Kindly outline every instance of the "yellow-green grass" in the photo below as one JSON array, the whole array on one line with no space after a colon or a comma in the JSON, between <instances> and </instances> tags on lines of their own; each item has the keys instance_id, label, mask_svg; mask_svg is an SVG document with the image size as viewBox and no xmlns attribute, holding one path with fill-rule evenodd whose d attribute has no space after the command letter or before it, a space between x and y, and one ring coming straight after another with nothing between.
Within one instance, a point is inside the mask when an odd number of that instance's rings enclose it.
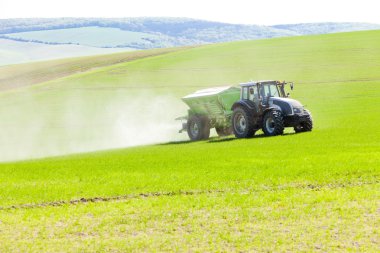
<instances>
[{"instance_id":1,"label":"yellow-green grass","mask_svg":"<svg viewBox=\"0 0 380 253\"><path fill-rule=\"evenodd\" d=\"M240 140L230 137L193 143L187 142L172 143L13 163L0 164L0 251L78 251L83 252L106 251L309 251L350 251L375 252L379 249L380 161L380 87L380 75L377 71L380 61L379 31L352 33L232 43L206 46L115 65L53 81L23 90L38 98L39 103L25 103L23 108L29 112L46 107L44 115L60 114L60 102L74 94L85 104L85 115L94 114L122 91L127 99L143 92L154 95L168 93L179 97L197 88L256 79L286 79L298 82L292 96L306 104L313 114L316 128L310 133L295 134L289 129L284 136L266 138L259 133L256 138ZM17 104L16 92L2 96L2 105ZM55 130L46 127L47 134Z\"/></svg>"},{"instance_id":2,"label":"yellow-green grass","mask_svg":"<svg viewBox=\"0 0 380 253\"><path fill-rule=\"evenodd\" d=\"M9 90L28 86L68 76L77 73L85 72L97 68L113 65L119 63L132 61L137 59L144 58L167 53L183 49L184 48L166 48L164 49L156 49L140 51L129 52L90 56L56 60L45 61L12 65L4 66L0 66L0 90Z\"/></svg>"}]
</instances>

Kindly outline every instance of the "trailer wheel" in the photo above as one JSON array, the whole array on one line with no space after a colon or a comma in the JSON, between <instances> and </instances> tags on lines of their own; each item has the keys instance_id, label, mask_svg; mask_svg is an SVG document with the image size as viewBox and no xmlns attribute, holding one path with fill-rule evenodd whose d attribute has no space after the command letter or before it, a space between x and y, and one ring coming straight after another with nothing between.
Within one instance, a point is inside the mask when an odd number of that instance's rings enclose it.
<instances>
[{"instance_id":1,"label":"trailer wheel","mask_svg":"<svg viewBox=\"0 0 380 253\"><path fill-rule=\"evenodd\" d=\"M253 123L253 117L251 113L250 113L248 109L242 107L238 107L234 109L232 117L232 126L234 134L237 138L247 138L252 137L255 133L255 131Z\"/></svg>"},{"instance_id":2,"label":"trailer wheel","mask_svg":"<svg viewBox=\"0 0 380 253\"><path fill-rule=\"evenodd\" d=\"M233 132L232 127L215 127L216 133L217 131L218 136L222 137L224 136L228 136L232 134Z\"/></svg>"},{"instance_id":3,"label":"trailer wheel","mask_svg":"<svg viewBox=\"0 0 380 253\"><path fill-rule=\"evenodd\" d=\"M208 117L204 116L201 117L202 127L202 139L205 140L209 138L210 134L210 121Z\"/></svg>"},{"instance_id":4,"label":"trailer wheel","mask_svg":"<svg viewBox=\"0 0 380 253\"><path fill-rule=\"evenodd\" d=\"M270 136L274 136L283 134L284 128L284 122L283 117L280 111L274 110L270 110L264 115L263 122L263 126L262 128L265 135Z\"/></svg>"},{"instance_id":5,"label":"trailer wheel","mask_svg":"<svg viewBox=\"0 0 380 253\"><path fill-rule=\"evenodd\" d=\"M187 124L187 132L189 137L192 141L196 141L209 138L210 132L209 120L205 117L197 116L194 115L189 118Z\"/></svg>"},{"instance_id":6,"label":"trailer wheel","mask_svg":"<svg viewBox=\"0 0 380 253\"><path fill-rule=\"evenodd\" d=\"M304 132L312 131L313 125L312 117L309 111L307 110L305 110L307 114L307 116L306 120L302 122L298 125L294 127L294 131L297 133Z\"/></svg>"}]
</instances>

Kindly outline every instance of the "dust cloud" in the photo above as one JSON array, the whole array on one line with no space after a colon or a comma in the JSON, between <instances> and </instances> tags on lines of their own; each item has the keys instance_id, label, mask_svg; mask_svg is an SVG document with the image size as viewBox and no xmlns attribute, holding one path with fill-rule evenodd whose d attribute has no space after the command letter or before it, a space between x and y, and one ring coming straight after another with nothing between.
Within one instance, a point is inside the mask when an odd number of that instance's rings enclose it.
<instances>
[{"instance_id":1,"label":"dust cloud","mask_svg":"<svg viewBox=\"0 0 380 253\"><path fill-rule=\"evenodd\" d=\"M149 92L142 94L129 94L125 92L111 93L102 92L100 96L93 92L72 92L68 95L62 95L60 99L55 100L39 94L35 95L17 94L17 99L13 96L3 98L0 104L0 162L32 159L46 157L135 146L185 140L187 139L186 133L179 134L178 131L181 127L181 122L174 119L187 114L187 109L179 97L172 95L164 95L156 96Z\"/></svg>"}]
</instances>

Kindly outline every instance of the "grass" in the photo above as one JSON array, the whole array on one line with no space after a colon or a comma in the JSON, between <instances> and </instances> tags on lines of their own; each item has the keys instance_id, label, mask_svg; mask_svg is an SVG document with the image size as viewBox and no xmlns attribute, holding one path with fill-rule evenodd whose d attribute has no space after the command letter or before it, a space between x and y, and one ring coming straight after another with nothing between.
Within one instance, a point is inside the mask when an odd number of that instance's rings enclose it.
<instances>
[{"instance_id":1,"label":"grass","mask_svg":"<svg viewBox=\"0 0 380 253\"><path fill-rule=\"evenodd\" d=\"M109 251L123 252L128 251L277 251L350 251L376 252L378 244L378 218L372 214L377 213L373 204L376 200L373 187L360 187L312 190L302 188L286 190L249 192L211 193L192 196L185 195L150 198L139 198L118 202L96 203L28 210L11 210L6 215L7 220L2 228L10 232L4 234L2 248L9 251L17 249L21 251L78 251L82 252ZM27 228L29 234L21 232ZM369 197L366 193L372 193Z\"/></svg>"},{"instance_id":2,"label":"grass","mask_svg":"<svg viewBox=\"0 0 380 253\"><path fill-rule=\"evenodd\" d=\"M95 113L124 88L126 99L139 93L134 87L157 94L169 92L178 97L201 86L248 80L251 74L255 79L291 79L299 83L292 96L307 105L315 119L315 130L309 133L294 134L289 129L284 136L263 139L260 134L252 139L217 138L195 143L177 142L36 160L0 164L0 251L76 251L80 252L109 251L123 252L130 251L338 251L376 252L379 247L380 154L379 131L380 100L378 68L380 47L377 43L380 32L374 31L222 44L196 48L110 66L33 86L22 90L38 97L39 108L47 107L44 115L60 114L59 104L70 94L77 94L83 103L89 104L85 114ZM2 95L2 105L15 103L19 91ZM23 108L33 110L35 105L26 101ZM78 88L88 92L76 93ZM53 131L47 127L45 132Z\"/></svg>"},{"instance_id":3,"label":"grass","mask_svg":"<svg viewBox=\"0 0 380 253\"><path fill-rule=\"evenodd\" d=\"M104 55L90 56L66 59L55 60L6 66L0 67L0 74L2 78L0 80L0 90L8 90L25 87L36 84L72 75L78 73L85 72L94 69L112 65L119 63L127 62L142 58L149 57L175 51L182 48L170 48L168 49L157 49L132 52L128 52Z\"/></svg>"}]
</instances>

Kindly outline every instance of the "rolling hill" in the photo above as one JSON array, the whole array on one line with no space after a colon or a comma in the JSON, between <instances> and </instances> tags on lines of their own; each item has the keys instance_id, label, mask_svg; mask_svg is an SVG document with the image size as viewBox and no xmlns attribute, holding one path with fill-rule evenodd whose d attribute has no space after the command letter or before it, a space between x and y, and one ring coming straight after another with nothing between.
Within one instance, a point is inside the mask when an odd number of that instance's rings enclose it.
<instances>
[{"instance_id":1,"label":"rolling hill","mask_svg":"<svg viewBox=\"0 0 380 253\"><path fill-rule=\"evenodd\" d=\"M363 23L319 23L267 26L232 24L183 18L171 18L147 17L145 18L108 18L81 18L25 19L0 19L0 37L21 41L29 41L50 44L76 44L99 47L121 47L143 49L214 43L232 41L290 36L343 32L380 29L380 25Z\"/></svg>"},{"instance_id":2,"label":"rolling hill","mask_svg":"<svg viewBox=\"0 0 380 253\"><path fill-rule=\"evenodd\" d=\"M56 59L65 58L85 56L94 55L98 55L114 53L118 52L131 51L131 49L125 48L99 48L80 45L72 45L66 44L50 45L42 43L26 42L22 42L13 40L5 39L0 39L0 66L4 65L17 64L22 63Z\"/></svg>"},{"instance_id":3,"label":"rolling hill","mask_svg":"<svg viewBox=\"0 0 380 253\"><path fill-rule=\"evenodd\" d=\"M197 45L235 41L306 35L380 29L380 25L363 23L322 23L296 24L269 26L247 25L231 24L183 18L170 18L149 17L145 18L121 18L117 19L93 18L63 18L41 19L37 18L21 19L0 19L0 66L34 61L92 55L133 50Z\"/></svg>"},{"instance_id":4,"label":"rolling hill","mask_svg":"<svg viewBox=\"0 0 380 253\"><path fill-rule=\"evenodd\" d=\"M92 56L68 59L63 59L39 62L5 66L0 67L0 91L5 91L28 86L68 76L73 74L85 72L94 69L134 60L153 56L176 51L185 49L183 48L167 48L165 49L158 49L112 54Z\"/></svg>"},{"instance_id":5,"label":"rolling hill","mask_svg":"<svg viewBox=\"0 0 380 253\"><path fill-rule=\"evenodd\" d=\"M352 251L375 252L379 244L379 191L380 133L378 129L380 109L379 74L380 54L379 31L293 37L217 44L184 49L125 62L106 64L67 76L60 75L70 64L51 69L58 72L42 83L8 91L0 96L1 157L2 161L115 148L121 149L0 164L0 251L183 251ZM180 124L172 119L186 113L186 108L178 98L199 88L239 83L251 79L284 79L297 83L292 96L304 103L314 116L315 127L312 133L296 134L289 128L283 136L264 138L260 133L252 139L218 138L192 143L176 133ZM70 60L79 65L91 65L87 58ZM121 148L152 143L162 144Z\"/></svg>"},{"instance_id":6,"label":"rolling hill","mask_svg":"<svg viewBox=\"0 0 380 253\"><path fill-rule=\"evenodd\" d=\"M50 44L72 44L103 48L121 48L119 47L127 48L133 46L138 47L139 44L155 40L157 41L161 39L159 36L147 33L135 32L121 30L117 28L87 27L82 27L78 28L74 28L60 29L37 31L14 33L2 35L8 39L11 39L19 41L28 41Z\"/></svg>"}]
</instances>

